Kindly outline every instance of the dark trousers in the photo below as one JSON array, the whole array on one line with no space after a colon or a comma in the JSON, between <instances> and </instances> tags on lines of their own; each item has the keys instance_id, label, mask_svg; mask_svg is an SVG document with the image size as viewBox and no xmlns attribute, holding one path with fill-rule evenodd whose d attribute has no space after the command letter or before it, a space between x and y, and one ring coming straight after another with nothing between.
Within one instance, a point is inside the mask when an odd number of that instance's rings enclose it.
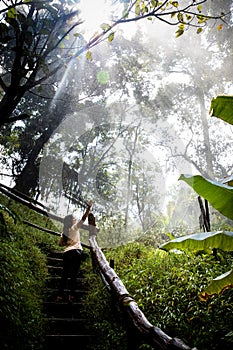
<instances>
[{"instance_id":1,"label":"dark trousers","mask_svg":"<svg viewBox=\"0 0 233 350\"><path fill-rule=\"evenodd\" d=\"M62 295L64 294L64 290L67 284L67 280L70 276L71 279L70 283L71 281L70 295L74 295L76 287L76 279L80 268L81 260L81 256L82 250L73 249L63 253L63 269L61 281L59 290L59 294Z\"/></svg>"}]
</instances>

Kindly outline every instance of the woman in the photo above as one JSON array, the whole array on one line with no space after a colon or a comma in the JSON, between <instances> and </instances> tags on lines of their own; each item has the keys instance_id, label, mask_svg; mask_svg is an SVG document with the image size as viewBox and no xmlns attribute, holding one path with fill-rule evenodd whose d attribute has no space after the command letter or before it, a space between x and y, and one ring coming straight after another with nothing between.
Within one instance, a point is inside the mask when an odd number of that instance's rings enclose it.
<instances>
[{"instance_id":1,"label":"woman","mask_svg":"<svg viewBox=\"0 0 233 350\"><path fill-rule=\"evenodd\" d=\"M83 224L87 217L90 211L93 202L89 202L86 210L80 221L77 221L73 215L67 215L64 219L64 223L63 232L61 238L59 242L59 246L64 246L66 247L63 254L63 269L59 292L57 297L57 301L63 300L64 296L64 290L66 286L68 277L72 278L71 279L71 285L69 297L68 297L70 302L74 300L76 281L77 275L79 271L81 262L81 256L83 251L80 239L80 234L79 229Z\"/></svg>"}]
</instances>

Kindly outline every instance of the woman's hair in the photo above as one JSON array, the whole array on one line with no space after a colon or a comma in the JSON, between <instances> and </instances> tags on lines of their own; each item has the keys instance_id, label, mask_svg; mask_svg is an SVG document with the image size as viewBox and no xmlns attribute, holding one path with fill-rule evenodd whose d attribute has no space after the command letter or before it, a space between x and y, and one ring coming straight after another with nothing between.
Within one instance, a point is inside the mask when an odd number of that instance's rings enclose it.
<instances>
[{"instance_id":1,"label":"woman's hair","mask_svg":"<svg viewBox=\"0 0 233 350\"><path fill-rule=\"evenodd\" d=\"M69 234L69 230L71 227L73 223L73 215L71 214L69 215L68 215L64 218L63 225L64 223L63 230L63 234L62 232L64 242L66 245Z\"/></svg>"},{"instance_id":2,"label":"woman's hair","mask_svg":"<svg viewBox=\"0 0 233 350\"><path fill-rule=\"evenodd\" d=\"M95 220L95 216L91 213L89 213L88 218L88 224L91 225L95 226L96 225Z\"/></svg>"}]
</instances>

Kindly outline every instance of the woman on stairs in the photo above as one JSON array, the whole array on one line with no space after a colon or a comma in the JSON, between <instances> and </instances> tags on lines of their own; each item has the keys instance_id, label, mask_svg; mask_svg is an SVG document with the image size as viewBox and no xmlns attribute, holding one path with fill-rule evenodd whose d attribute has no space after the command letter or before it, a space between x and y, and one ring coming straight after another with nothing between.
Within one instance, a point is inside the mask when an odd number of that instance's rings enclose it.
<instances>
[{"instance_id":1,"label":"woman on stairs","mask_svg":"<svg viewBox=\"0 0 233 350\"><path fill-rule=\"evenodd\" d=\"M64 290L66 286L68 277L72 278L71 279L71 286L69 296L69 301L71 302L74 300L76 283L76 279L80 268L81 262L81 258L83 251L80 239L80 234L79 229L85 221L90 211L91 207L93 203L89 201L87 208L80 221L77 221L73 215L74 214L68 215L64 218L64 222L63 231L59 242L59 246L64 246L66 247L63 254L63 268L59 291L57 298L57 302L63 300L64 296Z\"/></svg>"}]
</instances>

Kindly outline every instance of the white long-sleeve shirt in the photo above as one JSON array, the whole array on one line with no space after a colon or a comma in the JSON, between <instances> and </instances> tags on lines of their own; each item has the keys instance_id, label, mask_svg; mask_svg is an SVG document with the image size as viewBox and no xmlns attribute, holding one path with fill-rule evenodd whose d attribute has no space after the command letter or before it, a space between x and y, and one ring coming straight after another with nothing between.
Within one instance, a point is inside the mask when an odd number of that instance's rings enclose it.
<instances>
[{"instance_id":1,"label":"white long-sleeve shirt","mask_svg":"<svg viewBox=\"0 0 233 350\"><path fill-rule=\"evenodd\" d=\"M82 220L79 221L70 227L68 234L68 238L65 250L63 251L66 252L73 249L78 249L82 250L83 249L81 244L79 228L83 225L84 221Z\"/></svg>"}]
</instances>

